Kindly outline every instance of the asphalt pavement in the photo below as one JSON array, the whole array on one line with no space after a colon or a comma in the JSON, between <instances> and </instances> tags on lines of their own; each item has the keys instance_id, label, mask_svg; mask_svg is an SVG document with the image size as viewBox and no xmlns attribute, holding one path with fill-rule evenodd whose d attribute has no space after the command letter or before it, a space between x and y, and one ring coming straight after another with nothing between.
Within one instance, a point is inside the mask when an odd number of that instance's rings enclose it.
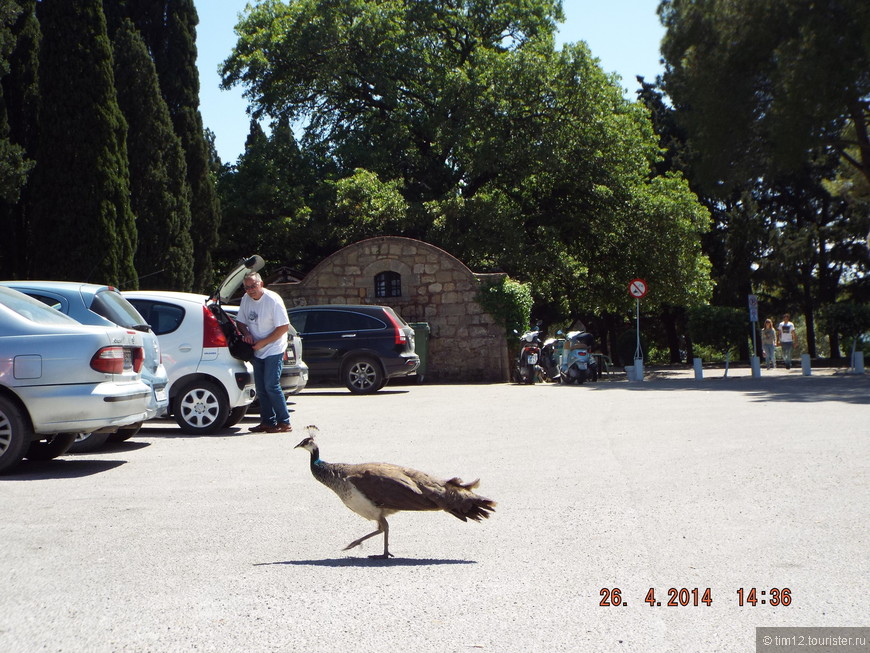
<instances>
[{"instance_id":1,"label":"asphalt pavement","mask_svg":"<svg viewBox=\"0 0 870 653\"><path fill-rule=\"evenodd\" d=\"M11 475L0 477L0 652L313 652L403 650L425 652L754 652L756 626L867 626L870 613L870 378L831 371L804 376L796 369L761 376L709 374L704 378L652 373L640 384L618 376L587 385L395 385L372 396L354 396L342 388L309 388L291 400L291 434L247 434L256 416L217 436L185 436L169 421L151 422L129 441L104 450L37 464L25 462ZM304 425L317 424L322 458L331 462L391 461L445 478L482 479L478 491L499 503L490 520L464 523L445 513L401 513L390 517L392 560L369 560L383 548L379 536L346 553L343 546L374 529L309 474L307 453L293 447L305 436Z\"/></svg>"}]
</instances>

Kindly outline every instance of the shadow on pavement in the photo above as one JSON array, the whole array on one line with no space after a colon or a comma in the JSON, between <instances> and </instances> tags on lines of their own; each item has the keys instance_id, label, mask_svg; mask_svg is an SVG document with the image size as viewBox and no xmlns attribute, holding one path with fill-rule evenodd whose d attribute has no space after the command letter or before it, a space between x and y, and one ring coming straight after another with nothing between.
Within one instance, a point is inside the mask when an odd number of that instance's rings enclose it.
<instances>
[{"instance_id":1,"label":"shadow on pavement","mask_svg":"<svg viewBox=\"0 0 870 653\"><path fill-rule=\"evenodd\" d=\"M70 479L81 478L112 470L126 463L126 460L105 460L57 459L47 461L35 461L24 460L16 467L13 473L0 476L0 481L26 481L52 479Z\"/></svg>"},{"instance_id":2,"label":"shadow on pavement","mask_svg":"<svg viewBox=\"0 0 870 653\"><path fill-rule=\"evenodd\" d=\"M684 379L653 378L639 383L609 383L605 381L594 384L585 384L585 387L599 391L618 389L641 392L686 391L717 392L726 391L745 393L759 401L808 402L827 402L831 401L854 404L870 404L870 378L866 377L842 375L830 376L794 376L769 378L735 377L722 378Z\"/></svg>"},{"instance_id":3,"label":"shadow on pavement","mask_svg":"<svg viewBox=\"0 0 870 653\"><path fill-rule=\"evenodd\" d=\"M433 559L413 559L403 558L375 559L354 557L328 559L285 561L262 563L256 563L252 566L286 565L307 566L342 567L379 567L402 566L458 565L477 564L475 561L463 560Z\"/></svg>"}]
</instances>

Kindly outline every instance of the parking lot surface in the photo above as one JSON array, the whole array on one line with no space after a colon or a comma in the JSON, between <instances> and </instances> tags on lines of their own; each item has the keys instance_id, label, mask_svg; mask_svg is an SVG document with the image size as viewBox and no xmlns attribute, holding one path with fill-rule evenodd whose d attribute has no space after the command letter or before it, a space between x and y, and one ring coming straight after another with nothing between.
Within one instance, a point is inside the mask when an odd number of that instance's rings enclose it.
<instances>
[{"instance_id":1,"label":"parking lot surface","mask_svg":"<svg viewBox=\"0 0 870 653\"><path fill-rule=\"evenodd\" d=\"M310 388L291 399L293 434L247 434L256 416L216 436L187 436L168 421L149 422L136 437L113 448L37 464L27 462L1 480L0 651L131 651L491 651L754 652L756 626L866 626L870 607L870 520L870 378L842 375L804 377L796 374L756 379L654 379L641 383L606 381L584 385L396 385L370 396L354 396L342 388ZM374 529L310 475L308 453L294 447L305 435L305 424L318 425L321 456L329 462L393 462L443 477L482 478L478 492L498 502L495 515L480 523L464 523L445 513L400 513L389 518L392 560L368 560L383 547L379 536L346 553L341 548Z\"/></svg>"}]
</instances>

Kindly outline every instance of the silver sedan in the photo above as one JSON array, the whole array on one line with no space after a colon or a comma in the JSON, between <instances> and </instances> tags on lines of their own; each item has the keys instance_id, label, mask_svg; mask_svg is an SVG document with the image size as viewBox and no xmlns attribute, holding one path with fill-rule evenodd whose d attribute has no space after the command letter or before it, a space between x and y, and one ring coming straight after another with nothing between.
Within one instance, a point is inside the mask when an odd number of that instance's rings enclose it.
<instances>
[{"instance_id":1,"label":"silver sedan","mask_svg":"<svg viewBox=\"0 0 870 653\"><path fill-rule=\"evenodd\" d=\"M147 413L150 390L140 377L144 356L141 334L133 330L83 325L38 301L9 288L0 287L0 472L11 469L24 457L32 459L48 459L64 453L74 440L76 433L110 430L143 421Z\"/></svg>"}]
</instances>

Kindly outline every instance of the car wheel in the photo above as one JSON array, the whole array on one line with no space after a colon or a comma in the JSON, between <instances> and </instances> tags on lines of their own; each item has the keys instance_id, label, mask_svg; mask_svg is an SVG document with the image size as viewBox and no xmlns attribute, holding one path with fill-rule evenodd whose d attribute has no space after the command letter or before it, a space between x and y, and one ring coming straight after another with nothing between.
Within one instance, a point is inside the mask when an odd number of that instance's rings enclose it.
<instances>
[{"instance_id":1,"label":"car wheel","mask_svg":"<svg viewBox=\"0 0 870 653\"><path fill-rule=\"evenodd\" d=\"M367 394L377 392L384 384L384 376L378 363L372 359L367 357L361 357L349 361L343 368L342 378L347 388L352 392L358 394Z\"/></svg>"},{"instance_id":2,"label":"car wheel","mask_svg":"<svg viewBox=\"0 0 870 653\"><path fill-rule=\"evenodd\" d=\"M143 422L139 422L131 425L125 426L120 428L109 436L109 441L114 442L122 442L127 440L137 434L143 426Z\"/></svg>"},{"instance_id":3,"label":"car wheel","mask_svg":"<svg viewBox=\"0 0 870 653\"><path fill-rule=\"evenodd\" d=\"M12 401L0 396L0 473L10 470L20 462L31 440L32 434L27 421L17 406Z\"/></svg>"},{"instance_id":4,"label":"car wheel","mask_svg":"<svg viewBox=\"0 0 870 653\"><path fill-rule=\"evenodd\" d=\"M111 434L110 432L100 432L98 433L80 433L75 435L75 439L68 451L71 453L84 453L94 451L104 446Z\"/></svg>"},{"instance_id":5,"label":"car wheel","mask_svg":"<svg viewBox=\"0 0 870 653\"><path fill-rule=\"evenodd\" d=\"M181 389L177 397L174 412L174 419L184 432L192 434L210 434L222 428L227 420L229 413L229 406L228 401L221 387L212 381L203 380L190 382Z\"/></svg>"},{"instance_id":6,"label":"car wheel","mask_svg":"<svg viewBox=\"0 0 870 653\"><path fill-rule=\"evenodd\" d=\"M233 408L230 412L224 424L225 429L236 425L243 419L247 412L250 404L246 404L246 405Z\"/></svg>"},{"instance_id":7,"label":"car wheel","mask_svg":"<svg viewBox=\"0 0 870 653\"><path fill-rule=\"evenodd\" d=\"M67 452L74 442L76 438L77 434L73 433L60 433L45 436L43 440L32 441L25 455L26 458L33 461L44 461L53 459Z\"/></svg>"}]
</instances>

